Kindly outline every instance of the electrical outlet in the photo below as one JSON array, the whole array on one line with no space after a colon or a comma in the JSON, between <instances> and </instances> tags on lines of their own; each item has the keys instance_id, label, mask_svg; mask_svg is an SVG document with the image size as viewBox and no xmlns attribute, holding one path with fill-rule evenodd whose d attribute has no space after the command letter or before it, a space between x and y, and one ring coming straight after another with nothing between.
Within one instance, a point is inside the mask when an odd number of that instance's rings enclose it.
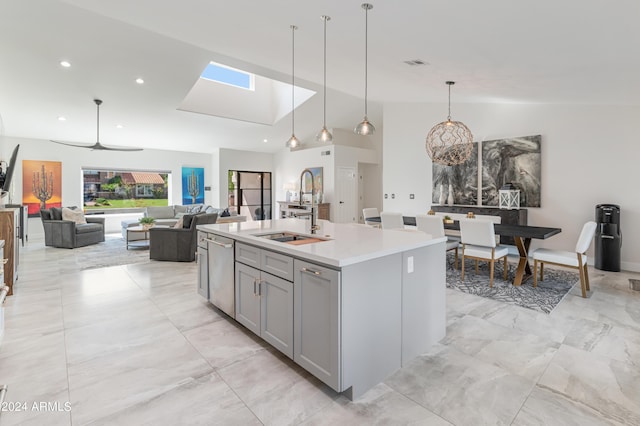
<instances>
[{"instance_id":1,"label":"electrical outlet","mask_svg":"<svg viewBox=\"0 0 640 426\"><path fill-rule=\"evenodd\" d=\"M395 199L395 194L391 194L391 198L394 199Z\"/></svg>"},{"instance_id":2,"label":"electrical outlet","mask_svg":"<svg viewBox=\"0 0 640 426\"><path fill-rule=\"evenodd\" d=\"M384 196L385 199L388 199L388 194L385 193Z\"/></svg>"},{"instance_id":3,"label":"electrical outlet","mask_svg":"<svg viewBox=\"0 0 640 426\"><path fill-rule=\"evenodd\" d=\"M414 258L413 256L409 256L408 258L407 269L408 267L407 272L409 273L413 273L414 271Z\"/></svg>"}]
</instances>

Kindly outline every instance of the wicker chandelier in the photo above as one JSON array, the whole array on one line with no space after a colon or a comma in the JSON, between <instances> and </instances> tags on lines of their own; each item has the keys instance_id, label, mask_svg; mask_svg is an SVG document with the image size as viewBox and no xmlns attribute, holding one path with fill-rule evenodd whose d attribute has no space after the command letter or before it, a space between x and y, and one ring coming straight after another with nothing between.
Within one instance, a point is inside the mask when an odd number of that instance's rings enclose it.
<instances>
[{"instance_id":1,"label":"wicker chandelier","mask_svg":"<svg viewBox=\"0 0 640 426\"><path fill-rule=\"evenodd\" d=\"M451 86L456 83L452 81L445 82L449 87L449 112L447 120L436 125L430 130L426 138L426 151L433 162L438 164L450 166L462 164L468 160L471 154L473 146L473 135L467 126L461 122L451 120L451 101Z\"/></svg>"}]
</instances>

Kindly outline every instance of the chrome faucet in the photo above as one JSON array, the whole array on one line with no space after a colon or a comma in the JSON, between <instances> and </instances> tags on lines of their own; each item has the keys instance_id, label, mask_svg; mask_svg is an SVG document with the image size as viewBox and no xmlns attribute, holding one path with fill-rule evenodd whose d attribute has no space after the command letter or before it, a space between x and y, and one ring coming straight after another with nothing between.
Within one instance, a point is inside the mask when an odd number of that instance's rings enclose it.
<instances>
[{"instance_id":1,"label":"chrome faucet","mask_svg":"<svg viewBox=\"0 0 640 426\"><path fill-rule=\"evenodd\" d=\"M316 213L314 205L315 186L313 174L309 169L304 169L300 176L300 184L299 195L300 193L299 202L301 206L303 203L303 178L306 172L310 175L311 179L311 233L314 235L319 228L316 223Z\"/></svg>"}]
</instances>

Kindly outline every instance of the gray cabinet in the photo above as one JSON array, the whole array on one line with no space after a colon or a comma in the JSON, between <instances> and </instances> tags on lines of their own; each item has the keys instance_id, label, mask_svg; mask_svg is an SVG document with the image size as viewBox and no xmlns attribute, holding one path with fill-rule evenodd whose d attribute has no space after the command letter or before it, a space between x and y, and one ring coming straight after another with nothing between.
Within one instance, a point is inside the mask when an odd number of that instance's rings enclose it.
<instances>
[{"instance_id":1,"label":"gray cabinet","mask_svg":"<svg viewBox=\"0 0 640 426\"><path fill-rule=\"evenodd\" d=\"M236 262L235 286L236 292L236 320L255 334L260 335L260 302L258 284L261 278L261 272L255 268Z\"/></svg>"},{"instance_id":2,"label":"gray cabinet","mask_svg":"<svg viewBox=\"0 0 640 426\"><path fill-rule=\"evenodd\" d=\"M238 243L236 247L236 255L240 252L241 256L236 258L236 273L235 277L236 297L236 320L243 325L289 357L293 359L293 283L282 278L261 270L266 269L291 278L293 274L293 259L287 256ZM242 263L240 259L258 265L261 269Z\"/></svg>"},{"instance_id":3,"label":"gray cabinet","mask_svg":"<svg viewBox=\"0 0 640 426\"><path fill-rule=\"evenodd\" d=\"M293 283L274 276L268 273L262 272L259 284L260 308L261 315L260 320L260 336L266 341L289 357L293 359L293 347L294 337L293 320L294 300Z\"/></svg>"},{"instance_id":4,"label":"gray cabinet","mask_svg":"<svg viewBox=\"0 0 640 426\"><path fill-rule=\"evenodd\" d=\"M294 361L335 390L341 391L340 344L340 297L341 291L340 272L308 262L296 259L294 263Z\"/></svg>"}]
</instances>

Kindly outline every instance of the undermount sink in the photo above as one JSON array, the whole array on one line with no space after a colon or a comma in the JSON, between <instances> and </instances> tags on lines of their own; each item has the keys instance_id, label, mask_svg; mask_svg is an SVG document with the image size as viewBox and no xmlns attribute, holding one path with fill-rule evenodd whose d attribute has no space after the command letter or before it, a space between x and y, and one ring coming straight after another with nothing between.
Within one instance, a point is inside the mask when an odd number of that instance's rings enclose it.
<instances>
[{"instance_id":1,"label":"undermount sink","mask_svg":"<svg viewBox=\"0 0 640 426\"><path fill-rule=\"evenodd\" d=\"M253 235L258 237L280 242L286 243L294 245L299 245L320 242L327 241L327 239L317 237L313 236L301 235L296 233L290 232L276 232L278 233L261 234Z\"/></svg>"}]
</instances>

